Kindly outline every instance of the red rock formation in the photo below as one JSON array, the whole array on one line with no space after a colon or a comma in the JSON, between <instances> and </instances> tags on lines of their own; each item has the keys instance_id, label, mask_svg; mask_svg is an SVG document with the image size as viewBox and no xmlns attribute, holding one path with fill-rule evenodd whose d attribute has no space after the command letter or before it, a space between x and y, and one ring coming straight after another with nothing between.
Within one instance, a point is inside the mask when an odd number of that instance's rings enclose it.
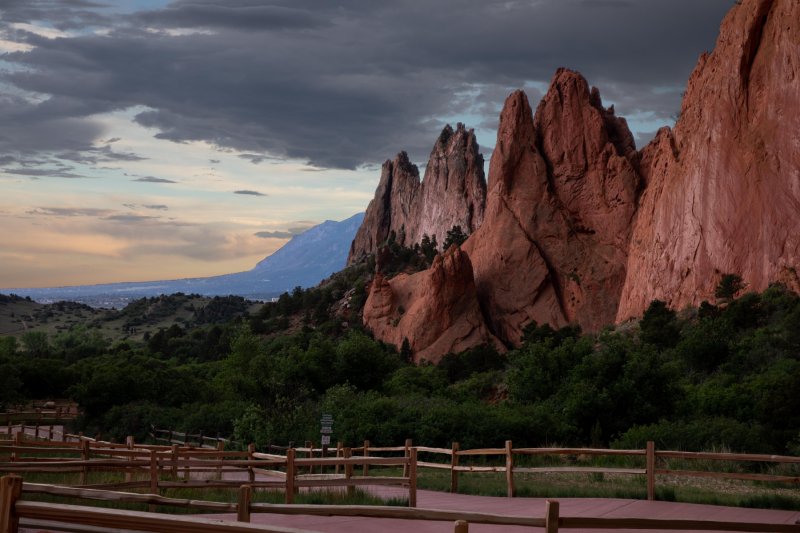
<instances>
[{"instance_id":1,"label":"red rock formation","mask_svg":"<svg viewBox=\"0 0 800 533\"><path fill-rule=\"evenodd\" d=\"M525 95L520 90L510 96L501 115L497 144L491 160L487 211L484 225L463 246L473 260L480 301L490 318L494 332L505 341L513 344L519 341L523 327L533 320L555 326L577 323L586 329L595 330L613 321L624 280L631 221L634 216L639 178L635 168L637 156L632 138L625 122L603 107L597 89L590 91L585 79L575 72L561 69L556 74L547 93L533 117Z\"/></svg>"},{"instance_id":2,"label":"red rock formation","mask_svg":"<svg viewBox=\"0 0 800 533\"><path fill-rule=\"evenodd\" d=\"M480 344L494 344L502 350L502 346L486 327L477 299L471 264L468 255L454 245L447 251L436 256L430 269L412 275L400 274L388 280L379 273L375 275L364 309L364 323L370 328L377 338L400 347L406 338L417 362L423 359L436 362L448 352L457 353Z\"/></svg>"},{"instance_id":3,"label":"red rock formation","mask_svg":"<svg viewBox=\"0 0 800 533\"><path fill-rule=\"evenodd\" d=\"M387 281L379 277L372 288L364 321L377 337L399 345L404 338L413 339L412 348L430 358L496 336L509 346L518 343L523 327L532 321L559 326L574 322L589 330L641 315L653 299L662 299L675 309L711 300L720 277L728 272L740 275L751 290L763 290L772 280L800 288L800 23L800 3L796 0L743 0L725 17L714 53L703 55L691 77L675 129L663 128L645 149L636 153L626 122L601 105L599 94L577 73L559 69L534 118L524 93L517 91L505 101L491 164L484 222L464 244L459 258L439 259L432 270ZM452 331L468 331L454 342ZM413 308L415 312L406 318L399 310ZM477 317L480 308L488 330Z\"/></svg>"},{"instance_id":4,"label":"red rock formation","mask_svg":"<svg viewBox=\"0 0 800 533\"><path fill-rule=\"evenodd\" d=\"M455 132L449 125L444 128L432 150L423 180L420 184L418 168L409 162L404 151L393 161L388 161L383 165L381 179L374 198L368 206L364 221L358 231L352 244L348 259L349 265L368 254L376 252L379 245L394 231L398 242L405 246L412 246L422 240L424 234L436 238L439 245L443 244L448 230L458 224L465 233L471 233L479 227L483 219L486 191L483 162L473 130L466 130L463 124L459 123Z\"/></svg>"},{"instance_id":5,"label":"red rock formation","mask_svg":"<svg viewBox=\"0 0 800 533\"><path fill-rule=\"evenodd\" d=\"M400 152L393 161L388 160L383 164L381 176L374 198L368 206L362 224L359 228L351 245L347 263L349 265L370 253L374 253L382 243L386 241L391 231L398 233L408 219L410 207L415 204L414 199L420 184L418 168L409 161L406 152Z\"/></svg>"},{"instance_id":6,"label":"red rock formation","mask_svg":"<svg viewBox=\"0 0 800 533\"><path fill-rule=\"evenodd\" d=\"M701 57L689 81L679 119L673 131L665 127L642 152L641 172L648 185L640 201L629 256L628 273L617 316L620 321L641 315L652 299L662 299L675 309L713 299L714 289L723 273L738 273L752 290L763 290L772 281L789 279L800 265L800 80L800 3L796 0L745 0L733 8L723 22L714 52Z\"/></svg>"}]
</instances>

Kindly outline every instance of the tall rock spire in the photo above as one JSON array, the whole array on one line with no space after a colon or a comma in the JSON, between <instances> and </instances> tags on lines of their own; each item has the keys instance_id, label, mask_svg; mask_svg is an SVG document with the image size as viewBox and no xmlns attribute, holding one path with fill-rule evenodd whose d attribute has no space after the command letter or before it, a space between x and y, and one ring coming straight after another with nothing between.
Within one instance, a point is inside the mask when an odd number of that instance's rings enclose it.
<instances>
[{"instance_id":1,"label":"tall rock spire","mask_svg":"<svg viewBox=\"0 0 800 533\"><path fill-rule=\"evenodd\" d=\"M454 131L449 125L444 128L434 146L426 167L424 180L420 183L418 168L410 163L404 151L395 160L384 163L380 182L374 198L368 206L364 221L351 246L347 264L351 264L368 254L374 253L393 231L399 243L406 246L412 246L420 242L425 234L436 238L439 245L444 242L448 230L457 225L466 233L474 232L482 223L485 205L486 185L483 167L483 162L473 130L467 130L460 122Z\"/></svg>"}]
</instances>

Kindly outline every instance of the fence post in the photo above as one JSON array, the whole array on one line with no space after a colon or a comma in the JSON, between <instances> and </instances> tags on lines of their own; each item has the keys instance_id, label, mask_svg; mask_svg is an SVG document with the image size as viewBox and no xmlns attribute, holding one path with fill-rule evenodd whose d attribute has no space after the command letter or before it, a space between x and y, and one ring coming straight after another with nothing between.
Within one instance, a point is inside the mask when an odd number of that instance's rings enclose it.
<instances>
[{"instance_id":1,"label":"fence post","mask_svg":"<svg viewBox=\"0 0 800 533\"><path fill-rule=\"evenodd\" d=\"M171 473L173 481L177 481L178 477L178 467L177 463L178 459L178 445L174 443L171 447L171 463L172 461Z\"/></svg>"},{"instance_id":2,"label":"fence post","mask_svg":"<svg viewBox=\"0 0 800 533\"><path fill-rule=\"evenodd\" d=\"M654 441L647 441L646 450L647 493L647 498L651 501L655 500L655 448Z\"/></svg>"},{"instance_id":3,"label":"fence post","mask_svg":"<svg viewBox=\"0 0 800 533\"><path fill-rule=\"evenodd\" d=\"M307 454L307 458L312 459L313 457L313 443L310 441L305 441L305 446L308 450ZM308 472L309 474L313 474L313 472L314 468L312 464L308 468Z\"/></svg>"},{"instance_id":4,"label":"fence post","mask_svg":"<svg viewBox=\"0 0 800 533\"><path fill-rule=\"evenodd\" d=\"M344 444L340 441L337 442L336 453L336 457L337 459L341 457L342 455L343 445ZM340 470L340 465L337 463L335 466L335 474L338 475Z\"/></svg>"},{"instance_id":5,"label":"fence post","mask_svg":"<svg viewBox=\"0 0 800 533\"><path fill-rule=\"evenodd\" d=\"M81 443L82 447L81 455L83 461L88 461L90 458L90 441L87 439L82 439ZM84 465L81 473L80 480L80 485L86 485L88 482L88 475L89 469L88 465Z\"/></svg>"},{"instance_id":6,"label":"fence post","mask_svg":"<svg viewBox=\"0 0 800 533\"><path fill-rule=\"evenodd\" d=\"M18 533L18 518L16 514L15 505L21 494L22 488L22 477L15 475L8 475L0 478L0 533Z\"/></svg>"},{"instance_id":7,"label":"fence post","mask_svg":"<svg viewBox=\"0 0 800 533\"><path fill-rule=\"evenodd\" d=\"M468 533L469 529L468 524L468 522L464 520L457 520L454 525L454 533Z\"/></svg>"},{"instance_id":8,"label":"fence post","mask_svg":"<svg viewBox=\"0 0 800 533\"><path fill-rule=\"evenodd\" d=\"M513 456L512 441L508 439L505 443L506 459L506 470L507 492L507 497L515 497L515 490L513 474Z\"/></svg>"},{"instance_id":9,"label":"fence post","mask_svg":"<svg viewBox=\"0 0 800 533\"><path fill-rule=\"evenodd\" d=\"M406 439L404 446L404 457L409 459L410 454L410 450L412 446L412 439ZM403 477L409 477L409 468L408 463L404 466Z\"/></svg>"},{"instance_id":10,"label":"fence post","mask_svg":"<svg viewBox=\"0 0 800 533\"><path fill-rule=\"evenodd\" d=\"M150 494L156 495L159 493L158 488L159 475L157 454L156 450L150 450L150 464L149 468L150 480ZM156 508L155 504L150 504L148 508L150 512L155 512Z\"/></svg>"},{"instance_id":11,"label":"fence post","mask_svg":"<svg viewBox=\"0 0 800 533\"><path fill-rule=\"evenodd\" d=\"M53 440L54 430L54 426L51 424L48 429L48 438L47 436L48 441L52 441Z\"/></svg>"},{"instance_id":12,"label":"fence post","mask_svg":"<svg viewBox=\"0 0 800 533\"><path fill-rule=\"evenodd\" d=\"M559 529L559 502L554 500L546 500L545 532L546 533L557 533Z\"/></svg>"},{"instance_id":13,"label":"fence post","mask_svg":"<svg viewBox=\"0 0 800 533\"><path fill-rule=\"evenodd\" d=\"M221 464L217 466L216 479L221 480L223 476ZM225 447L225 442L221 440L217 442L217 451L224 451ZM221 463L224 461L224 456L220 456L217 460Z\"/></svg>"},{"instance_id":14,"label":"fence post","mask_svg":"<svg viewBox=\"0 0 800 533\"><path fill-rule=\"evenodd\" d=\"M417 504L417 449L412 447L409 451L408 463L407 464L408 468L409 488L409 507L415 508Z\"/></svg>"},{"instance_id":15,"label":"fence post","mask_svg":"<svg viewBox=\"0 0 800 533\"><path fill-rule=\"evenodd\" d=\"M14 442L14 447L19 447L22 443L21 434L18 432L14 434L13 444ZM11 452L11 459L10 457L11 462L15 462L16 461L18 456L16 451Z\"/></svg>"},{"instance_id":16,"label":"fence post","mask_svg":"<svg viewBox=\"0 0 800 533\"><path fill-rule=\"evenodd\" d=\"M249 485L242 485L239 490L239 495L237 509L237 521L242 522L250 522L250 507L252 487Z\"/></svg>"},{"instance_id":17,"label":"fence post","mask_svg":"<svg viewBox=\"0 0 800 533\"><path fill-rule=\"evenodd\" d=\"M345 479L349 481L352 476L353 472L353 465L349 463L344 465ZM347 496L351 498L354 494L355 487L349 483L346 488ZM352 456L352 449L349 447L344 447L344 458L349 460Z\"/></svg>"},{"instance_id":18,"label":"fence post","mask_svg":"<svg viewBox=\"0 0 800 533\"><path fill-rule=\"evenodd\" d=\"M363 444L363 457L369 457L369 452L370 442L369 440L365 440ZM363 466L363 470L362 475L366 477L367 476L369 475L369 466L370 465L365 462Z\"/></svg>"},{"instance_id":19,"label":"fence post","mask_svg":"<svg viewBox=\"0 0 800 533\"><path fill-rule=\"evenodd\" d=\"M134 450L134 436L127 436L125 442L128 450ZM133 476L132 467L128 467L124 476L125 482L129 482L133 480ZM134 460L133 454L128 457L129 463Z\"/></svg>"},{"instance_id":20,"label":"fence post","mask_svg":"<svg viewBox=\"0 0 800 533\"><path fill-rule=\"evenodd\" d=\"M255 443L250 443L247 448L248 456L248 461L254 461L253 455L255 451ZM251 463L248 467L248 478L251 483L255 482L255 475L254 468Z\"/></svg>"},{"instance_id":21,"label":"fence post","mask_svg":"<svg viewBox=\"0 0 800 533\"><path fill-rule=\"evenodd\" d=\"M294 499L295 483L295 450L291 448L286 451L286 473L285 504L292 504Z\"/></svg>"},{"instance_id":22,"label":"fence post","mask_svg":"<svg viewBox=\"0 0 800 533\"><path fill-rule=\"evenodd\" d=\"M460 447L458 442L452 442L451 469L451 482L450 493L457 493L458 489L458 471L454 468L459 465L459 458L458 454Z\"/></svg>"}]
</instances>

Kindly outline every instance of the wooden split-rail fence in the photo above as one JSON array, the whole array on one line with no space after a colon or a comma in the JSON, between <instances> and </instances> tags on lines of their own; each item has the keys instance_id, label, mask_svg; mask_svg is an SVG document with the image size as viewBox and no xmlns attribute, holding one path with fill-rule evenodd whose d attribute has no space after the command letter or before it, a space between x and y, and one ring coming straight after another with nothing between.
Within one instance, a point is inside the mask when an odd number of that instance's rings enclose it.
<instances>
[{"instance_id":1,"label":"wooden split-rail fence","mask_svg":"<svg viewBox=\"0 0 800 533\"><path fill-rule=\"evenodd\" d=\"M331 458L309 443L299 448L269 448L279 453L258 453L251 444L246 450L225 450L225 442L218 442L215 449L186 446L138 444L129 437L124 445L69 434L66 442L33 440L22 432L15 434L13 441L0 442L0 472L9 473L0 484L0 533L16 533L19 526L44 528L56 522L71 524L70 531L109 531L123 529L172 532L191 530L219 533L251 531L300 531L249 524L251 513L271 513L451 521L455 533L467 533L470 524L516 525L543 528L549 533L564 529L662 529L696 531L704 530L800 533L800 525L709 521L570 517L560 517L558 501L548 501L543 517L508 516L416 508L418 468L449 469L451 476L451 490L457 491L459 474L474 472L504 472L510 497L515 495L515 474L542 472L616 473L646 476L648 497L655 498L656 475L680 475L798 483L798 476L755 473L659 469L659 461L667 459L786 464L800 464L799 457L768 455L659 451L651 442L642 450L618 450L575 448L514 448L510 440L501 448L461 450L456 442L449 449L414 445L409 439L401 447L374 447L367 440L361 447L349 448L340 444L328 451ZM397 485L408 489L409 507L294 505L295 492L305 487L344 487L348 492L361 485ZM37 494L114 502L149 504L151 511L158 505L221 513L236 513L238 522L222 522L160 514L28 501L24 496ZM603 468L576 466L527 467L516 464L520 456L540 455L585 457L600 456L632 456L643 460L643 468ZM182 487L202 488L225 487L238 491L238 501L231 503L163 497L162 490ZM79 486L24 483L18 474L71 471L79 474ZM253 502L254 491L262 489L282 489L285 493L285 505ZM124 472L124 481L89 485L90 473L94 471ZM402 471L402 476L378 476L369 469L389 466ZM419 460L444 455L448 461ZM210 479L199 479L198 475L211 473ZM473 464L476 457L485 464ZM233 472L237 479L225 478Z\"/></svg>"},{"instance_id":2,"label":"wooden split-rail fence","mask_svg":"<svg viewBox=\"0 0 800 533\"><path fill-rule=\"evenodd\" d=\"M415 446L409 438L403 446L387 447L374 447L366 440L361 447L345 448L341 442L327 452L337 457L347 454L357 454L367 457L383 453L402 453L407 457L412 449L418 453L416 467L450 471L450 492L458 492L460 474L471 473L504 473L508 497L516 496L516 474L574 473L634 475L646 477L647 500L655 500L658 476L692 477L779 483L800 486L800 476L796 473L769 473L734 471L711 468L700 469L670 468L667 462L671 460L679 460L686 464L696 463L704 466L740 464L794 465L800 467L800 457L783 455L657 450L653 441L647 442L644 449L564 448L547 448L513 447L512 441L506 441L504 447L461 450L458 442L452 443L451 448ZM633 467L600 467L577 464L593 457L627 457L640 464ZM575 464L568 466L522 466L521 457L559 456L571 459ZM317 448L306 442L304 447L291 448L299 454L313 455L325 453L325 449ZM464 464L468 459L477 460L477 464ZM436 456L445 457L445 461L435 461ZM368 474L368 465L364 465L364 475ZM272 447L281 450L288 448Z\"/></svg>"},{"instance_id":3,"label":"wooden split-rail fence","mask_svg":"<svg viewBox=\"0 0 800 533\"><path fill-rule=\"evenodd\" d=\"M0 533L19 533L19 527L63 529L67 523L71 532L112 533L121 530L150 531L164 533L181 533L187 531L207 533L236 533L255 532L278 533L315 533L298 529L250 524L251 513L273 513L297 515L367 517L377 519L397 519L453 522L453 533L468 533L470 524L486 524L508 526L523 526L543 529L547 533L555 533L563 529L710 531L728 531L762 533L800 533L800 525L759 522L721 521L640 518L562 517L558 500L546 500L543 517L517 516L443 510L376 506L300 505L253 503L249 499L252 488L244 484L239 490L239 500L234 503L174 499L154 495L105 491L24 483L20 476L9 475L0 478ZM47 494L102 501L138 503L155 503L200 511L236 514L236 522L162 514L30 501L23 498L24 494Z\"/></svg>"},{"instance_id":4,"label":"wooden split-rail fence","mask_svg":"<svg viewBox=\"0 0 800 533\"><path fill-rule=\"evenodd\" d=\"M408 454L395 457L353 456L346 447L340 457L299 456L296 449L289 449L282 455L257 452L252 444L245 450L226 450L221 441L216 449L192 447L138 444L129 436L124 444L101 441L83 436L67 435L71 440L65 442L30 439L25 433L15 433L13 441L0 441L0 473L78 473L78 488L98 490L120 490L147 489L151 495L159 495L163 489L188 488L238 488L245 484L254 489L284 489L286 504L292 504L299 489L340 487L352 494L357 486L395 486L407 489L409 506L416 506L417 480L417 450L411 449ZM370 466L403 468L403 476L355 476L357 466L368 472ZM89 485L91 472L115 472L124 474L124 480Z\"/></svg>"},{"instance_id":5,"label":"wooden split-rail fence","mask_svg":"<svg viewBox=\"0 0 800 533\"><path fill-rule=\"evenodd\" d=\"M14 426L35 425L43 426L50 425L62 425L73 420L79 416L80 410L76 403L66 400L54 400L56 401L36 402L24 405L18 405L0 412L0 427L5 428L5 432L9 433Z\"/></svg>"}]
</instances>

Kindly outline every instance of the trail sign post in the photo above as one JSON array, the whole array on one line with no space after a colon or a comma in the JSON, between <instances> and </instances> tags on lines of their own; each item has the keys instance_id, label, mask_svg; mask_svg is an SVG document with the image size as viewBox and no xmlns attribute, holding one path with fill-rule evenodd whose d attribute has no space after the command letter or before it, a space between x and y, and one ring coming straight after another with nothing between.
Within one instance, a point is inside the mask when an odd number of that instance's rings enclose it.
<instances>
[{"instance_id":1,"label":"trail sign post","mask_svg":"<svg viewBox=\"0 0 800 533\"><path fill-rule=\"evenodd\" d=\"M323 414L320 421L321 425L320 434L321 432L322 457L327 457L327 448L330 443L331 435L332 433L333 419L332 415L328 414Z\"/></svg>"}]
</instances>

